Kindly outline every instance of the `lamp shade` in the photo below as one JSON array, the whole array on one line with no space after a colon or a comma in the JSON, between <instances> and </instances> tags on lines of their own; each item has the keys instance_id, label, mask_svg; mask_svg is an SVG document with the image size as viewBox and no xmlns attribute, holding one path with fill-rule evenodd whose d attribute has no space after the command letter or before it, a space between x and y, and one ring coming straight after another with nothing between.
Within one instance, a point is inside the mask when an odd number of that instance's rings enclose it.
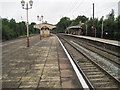
<instances>
[{"instance_id":1,"label":"lamp shade","mask_svg":"<svg viewBox=\"0 0 120 90\"><path fill-rule=\"evenodd\" d=\"M22 0L21 3L24 8L25 3L25 2L26 1Z\"/></svg>"},{"instance_id":2,"label":"lamp shade","mask_svg":"<svg viewBox=\"0 0 120 90\"><path fill-rule=\"evenodd\" d=\"M30 0L29 3L32 8L33 3L33 2L34 1Z\"/></svg>"},{"instance_id":3,"label":"lamp shade","mask_svg":"<svg viewBox=\"0 0 120 90\"><path fill-rule=\"evenodd\" d=\"M43 20L43 15L41 15L41 19Z\"/></svg>"},{"instance_id":4,"label":"lamp shade","mask_svg":"<svg viewBox=\"0 0 120 90\"><path fill-rule=\"evenodd\" d=\"M39 19L39 14L37 17L38 21Z\"/></svg>"}]
</instances>

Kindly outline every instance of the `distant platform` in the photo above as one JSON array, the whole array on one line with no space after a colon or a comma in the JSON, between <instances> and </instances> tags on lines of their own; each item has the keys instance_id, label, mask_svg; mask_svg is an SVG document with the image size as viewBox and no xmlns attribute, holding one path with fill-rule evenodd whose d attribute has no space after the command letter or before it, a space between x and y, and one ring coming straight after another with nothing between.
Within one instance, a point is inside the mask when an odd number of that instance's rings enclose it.
<instances>
[{"instance_id":1,"label":"distant platform","mask_svg":"<svg viewBox=\"0 0 120 90\"><path fill-rule=\"evenodd\" d=\"M113 45L118 46L120 46L120 41L111 40L99 38L86 36L78 35L66 34L68 35L72 35L73 36L82 38L91 40L96 41L98 41L104 43Z\"/></svg>"}]
</instances>

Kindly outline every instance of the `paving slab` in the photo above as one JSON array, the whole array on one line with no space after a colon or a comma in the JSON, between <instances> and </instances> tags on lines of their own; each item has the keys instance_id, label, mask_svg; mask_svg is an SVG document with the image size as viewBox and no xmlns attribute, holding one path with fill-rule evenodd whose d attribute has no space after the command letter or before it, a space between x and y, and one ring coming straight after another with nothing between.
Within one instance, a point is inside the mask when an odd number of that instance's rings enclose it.
<instances>
[{"instance_id":1,"label":"paving slab","mask_svg":"<svg viewBox=\"0 0 120 90\"><path fill-rule=\"evenodd\" d=\"M81 88L81 86L77 77L69 60L66 55L57 38L55 35L53 35L44 39L36 41L34 40L32 41L37 43L33 43L33 46L26 48L23 46L24 44L25 43L21 41L22 44L20 44L22 46L17 46L14 45L8 48L11 50L10 48L14 49L12 48L17 47L18 47L18 49L11 52L15 52L13 56L12 55L12 54L2 55L4 56L3 60L4 60L3 66L4 65L2 68L4 72L2 76L3 76L2 78L3 88L15 88L28 89L32 90L33 89L38 89L42 88L44 90L44 88L66 88ZM7 55L11 55L7 59L5 56L7 56ZM18 56L15 56L16 54ZM35 38L31 38L33 39ZM18 43L17 45L19 45ZM5 48L4 50L6 50ZM5 71L6 70L8 71Z\"/></svg>"}]
</instances>

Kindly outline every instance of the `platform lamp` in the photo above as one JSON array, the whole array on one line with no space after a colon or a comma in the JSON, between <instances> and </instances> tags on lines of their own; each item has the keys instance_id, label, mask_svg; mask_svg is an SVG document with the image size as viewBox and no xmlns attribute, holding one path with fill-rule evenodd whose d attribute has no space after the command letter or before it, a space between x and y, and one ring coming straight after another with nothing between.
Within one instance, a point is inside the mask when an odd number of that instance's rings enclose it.
<instances>
[{"instance_id":1,"label":"platform lamp","mask_svg":"<svg viewBox=\"0 0 120 90\"><path fill-rule=\"evenodd\" d=\"M42 14L40 18L38 14L37 19L37 20L41 22L42 24L43 22L43 16ZM40 28L40 41L42 39L41 30Z\"/></svg>"},{"instance_id":2,"label":"platform lamp","mask_svg":"<svg viewBox=\"0 0 120 90\"><path fill-rule=\"evenodd\" d=\"M28 18L28 9L32 9L33 3L33 1L31 0L29 2L30 8L28 7L28 3L26 3L26 8L24 7L25 5L25 1L23 0L21 1L22 9L25 9L27 12L26 11L27 15L26 13L27 20L26 24L27 28L27 47L29 47L29 26L28 23L29 25Z\"/></svg>"}]
</instances>

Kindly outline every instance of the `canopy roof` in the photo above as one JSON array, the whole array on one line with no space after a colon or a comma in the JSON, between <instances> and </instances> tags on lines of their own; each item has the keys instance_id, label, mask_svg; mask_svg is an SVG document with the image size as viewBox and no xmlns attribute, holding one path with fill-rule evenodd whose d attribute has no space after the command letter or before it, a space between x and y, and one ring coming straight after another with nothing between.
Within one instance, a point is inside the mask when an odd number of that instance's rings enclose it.
<instances>
[{"instance_id":1,"label":"canopy roof","mask_svg":"<svg viewBox=\"0 0 120 90\"><path fill-rule=\"evenodd\" d=\"M45 27L51 29L56 28L56 26L46 23L40 23L42 24L38 24L34 25L34 28L36 28L40 29Z\"/></svg>"},{"instance_id":2,"label":"canopy roof","mask_svg":"<svg viewBox=\"0 0 120 90\"><path fill-rule=\"evenodd\" d=\"M75 25L77 26L71 26L67 28L67 30L72 29L79 29L83 28L79 25Z\"/></svg>"}]
</instances>

